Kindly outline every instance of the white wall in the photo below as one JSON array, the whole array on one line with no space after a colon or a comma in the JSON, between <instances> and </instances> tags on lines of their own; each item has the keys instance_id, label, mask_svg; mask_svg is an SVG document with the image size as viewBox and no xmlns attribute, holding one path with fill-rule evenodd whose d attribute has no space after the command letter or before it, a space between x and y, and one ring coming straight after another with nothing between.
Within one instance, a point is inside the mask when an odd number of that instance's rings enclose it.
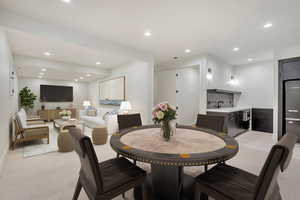
<instances>
[{"instance_id":1,"label":"white wall","mask_svg":"<svg viewBox=\"0 0 300 200\"><path fill-rule=\"evenodd\" d=\"M166 98L171 99L175 98L171 95L165 96L171 93L167 90L174 90L174 86L176 85L175 78L170 81L169 85L161 85L165 81L161 81L162 78L160 74L168 71L172 74L176 70L184 68L197 66L199 68L198 73L199 71L199 106L194 106L194 109L198 109L200 114L206 114L207 102L207 89L220 89L231 90L235 88L228 83L232 74L233 76L233 67L227 64L219 59L214 57L210 55L198 55L178 61L178 62L163 66L159 66L159 68L155 74L156 87L155 90L155 102L159 102ZM213 79L209 80L206 79L206 75L208 71L208 67L212 69Z\"/></svg>"},{"instance_id":2,"label":"white wall","mask_svg":"<svg viewBox=\"0 0 300 200\"><path fill-rule=\"evenodd\" d=\"M31 89L34 94L37 95L37 99L34 107L33 112L35 112L40 109L41 109L40 97L40 85L53 85L72 86L73 88L73 102L54 102L42 103L45 105L46 109L55 109L56 107L67 108L72 105L73 107L78 109L82 108L82 105L83 101L88 99L88 83L74 82L66 81L48 80L42 79L20 78L19 81L19 90L20 90L27 86L27 87Z\"/></svg>"},{"instance_id":3,"label":"white wall","mask_svg":"<svg viewBox=\"0 0 300 200\"><path fill-rule=\"evenodd\" d=\"M148 124L151 120L151 110L153 106L153 90L152 92L153 84L153 79L152 81L153 73L153 67L149 67L147 63L139 61L135 61L119 67L115 69L113 69L111 73L106 79L117 78L115 77L125 76L125 96L126 100L131 102L133 110L141 113L142 119L144 124ZM119 106L111 106L99 105L99 85L97 80L96 82L90 83L88 87L89 89L89 98L92 102L93 105L97 105L101 107L109 107L113 109L119 109Z\"/></svg>"},{"instance_id":4,"label":"white wall","mask_svg":"<svg viewBox=\"0 0 300 200\"><path fill-rule=\"evenodd\" d=\"M211 68L213 76L213 79L211 80L207 80L207 89L217 89L232 90L236 88L230 84L229 85L230 77L235 74L234 73L233 70L233 66L226 63L216 58L211 56L207 56L207 65L206 63L207 68Z\"/></svg>"},{"instance_id":5,"label":"white wall","mask_svg":"<svg viewBox=\"0 0 300 200\"><path fill-rule=\"evenodd\" d=\"M0 29L0 90L1 98L0 111L1 109L0 116L0 175L2 170L9 147L10 135L9 131L9 127L11 123L11 118L16 110L17 95L13 96L10 96L9 88L9 84L10 70L14 69L11 51L6 37L6 33ZM17 83L17 79L15 79L14 82Z\"/></svg>"},{"instance_id":6,"label":"white wall","mask_svg":"<svg viewBox=\"0 0 300 200\"><path fill-rule=\"evenodd\" d=\"M99 92L99 81L94 81L96 82L89 83L88 86L88 98L91 102L91 105L94 106L98 106L99 104L100 96L99 98L100 93Z\"/></svg>"},{"instance_id":7,"label":"white wall","mask_svg":"<svg viewBox=\"0 0 300 200\"><path fill-rule=\"evenodd\" d=\"M272 59L271 61L267 61L255 63L239 66L235 66L234 70L237 81L238 79L238 83L236 86L237 90L241 91L242 93L239 99L238 106L250 106L254 108L274 108L274 65Z\"/></svg>"},{"instance_id":8,"label":"white wall","mask_svg":"<svg viewBox=\"0 0 300 200\"><path fill-rule=\"evenodd\" d=\"M184 59L182 59L166 65L160 65L155 73L155 92L154 102L157 103L162 102L167 100L171 104L176 105L176 96L173 92L176 88L176 79L174 76L178 70L186 68L197 67L199 74L199 105L196 105L194 109L198 109L200 113L206 113L206 95L207 81L202 78L207 70L206 66L207 60L207 55L197 55Z\"/></svg>"}]
</instances>

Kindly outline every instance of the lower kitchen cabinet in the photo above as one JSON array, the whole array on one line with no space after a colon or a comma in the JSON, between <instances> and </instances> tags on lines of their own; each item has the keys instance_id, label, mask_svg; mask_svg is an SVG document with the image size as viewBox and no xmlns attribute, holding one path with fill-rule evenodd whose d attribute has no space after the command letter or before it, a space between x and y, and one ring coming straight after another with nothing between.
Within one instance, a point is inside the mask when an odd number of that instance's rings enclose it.
<instances>
[{"instance_id":1,"label":"lower kitchen cabinet","mask_svg":"<svg viewBox=\"0 0 300 200\"><path fill-rule=\"evenodd\" d=\"M244 116L244 111L238 111L234 112L227 113L217 112L207 112L207 115L222 116L224 117L224 132L228 134L230 136L234 137L245 132L249 129L249 126L250 120L242 120L244 119L243 114Z\"/></svg>"}]
</instances>

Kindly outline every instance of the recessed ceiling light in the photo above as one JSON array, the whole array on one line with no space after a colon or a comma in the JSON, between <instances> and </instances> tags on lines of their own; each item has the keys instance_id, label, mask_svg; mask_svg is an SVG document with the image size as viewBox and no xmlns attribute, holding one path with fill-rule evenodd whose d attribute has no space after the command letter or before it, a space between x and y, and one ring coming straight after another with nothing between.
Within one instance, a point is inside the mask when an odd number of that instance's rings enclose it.
<instances>
[{"instance_id":1,"label":"recessed ceiling light","mask_svg":"<svg viewBox=\"0 0 300 200\"><path fill-rule=\"evenodd\" d=\"M81 80L85 79L83 78L85 77L80 77Z\"/></svg>"},{"instance_id":2,"label":"recessed ceiling light","mask_svg":"<svg viewBox=\"0 0 300 200\"><path fill-rule=\"evenodd\" d=\"M266 23L265 25L264 23L264 28L269 28L273 26L273 24L271 23Z\"/></svg>"},{"instance_id":3,"label":"recessed ceiling light","mask_svg":"<svg viewBox=\"0 0 300 200\"><path fill-rule=\"evenodd\" d=\"M42 77L45 73L41 73L43 72L39 73Z\"/></svg>"},{"instance_id":4,"label":"recessed ceiling light","mask_svg":"<svg viewBox=\"0 0 300 200\"><path fill-rule=\"evenodd\" d=\"M86 74L86 77L90 77L92 75L90 74Z\"/></svg>"},{"instance_id":5,"label":"recessed ceiling light","mask_svg":"<svg viewBox=\"0 0 300 200\"><path fill-rule=\"evenodd\" d=\"M53 55L49 52L44 52L44 55L47 56Z\"/></svg>"},{"instance_id":6,"label":"recessed ceiling light","mask_svg":"<svg viewBox=\"0 0 300 200\"><path fill-rule=\"evenodd\" d=\"M185 49L185 53L190 53L192 51L189 49Z\"/></svg>"},{"instance_id":7,"label":"recessed ceiling light","mask_svg":"<svg viewBox=\"0 0 300 200\"><path fill-rule=\"evenodd\" d=\"M101 62L96 62L96 65L101 65Z\"/></svg>"},{"instance_id":8,"label":"recessed ceiling light","mask_svg":"<svg viewBox=\"0 0 300 200\"><path fill-rule=\"evenodd\" d=\"M241 50L237 47L236 47L231 50L233 51L237 51Z\"/></svg>"},{"instance_id":9,"label":"recessed ceiling light","mask_svg":"<svg viewBox=\"0 0 300 200\"><path fill-rule=\"evenodd\" d=\"M253 61L253 58L248 58L248 61L251 62Z\"/></svg>"},{"instance_id":10,"label":"recessed ceiling light","mask_svg":"<svg viewBox=\"0 0 300 200\"><path fill-rule=\"evenodd\" d=\"M147 37L149 37L153 34L149 31L147 31L143 34Z\"/></svg>"},{"instance_id":11,"label":"recessed ceiling light","mask_svg":"<svg viewBox=\"0 0 300 200\"><path fill-rule=\"evenodd\" d=\"M66 3L70 3L72 1L70 0L61 0Z\"/></svg>"},{"instance_id":12,"label":"recessed ceiling light","mask_svg":"<svg viewBox=\"0 0 300 200\"><path fill-rule=\"evenodd\" d=\"M78 82L78 79L74 79L75 82Z\"/></svg>"},{"instance_id":13,"label":"recessed ceiling light","mask_svg":"<svg viewBox=\"0 0 300 200\"><path fill-rule=\"evenodd\" d=\"M43 76L38 76L39 79L43 78L41 77Z\"/></svg>"},{"instance_id":14,"label":"recessed ceiling light","mask_svg":"<svg viewBox=\"0 0 300 200\"><path fill-rule=\"evenodd\" d=\"M40 70L44 72L48 70L44 68Z\"/></svg>"}]
</instances>

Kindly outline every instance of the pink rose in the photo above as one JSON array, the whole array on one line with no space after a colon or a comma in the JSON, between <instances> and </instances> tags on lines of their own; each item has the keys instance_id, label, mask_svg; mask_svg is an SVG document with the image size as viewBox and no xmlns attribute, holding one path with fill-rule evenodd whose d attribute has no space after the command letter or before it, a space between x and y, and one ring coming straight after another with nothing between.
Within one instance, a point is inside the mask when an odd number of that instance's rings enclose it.
<instances>
[{"instance_id":1,"label":"pink rose","mask_svg":"<svg viewBox=\"0 0 300 200\"><path fill-rule=\"evenodd\" d=\"M152 113L153 117L153 118L157 118L157 112L155 111Z\"/></svg>"},{"instance_id":2,"label":"pink rose","mask_svg":"<svg viewBox=\"0 0 300 200\"><path fill-rule=\"evenodd\" d=\"M154 109L157 110L161 109L160 108L159 105L161 104L157 104Z\"/></svg>"},{"instance_id":3,"label":"pink rose","mask_svg":"<svg viewBox=\"0 0 300 200\"><path fill-rule=\"evenodd\" d=\"M166 104L159 104L159 106L160 110L165 111L168 109L168 105Z\"/></svg>"}]
</instances>

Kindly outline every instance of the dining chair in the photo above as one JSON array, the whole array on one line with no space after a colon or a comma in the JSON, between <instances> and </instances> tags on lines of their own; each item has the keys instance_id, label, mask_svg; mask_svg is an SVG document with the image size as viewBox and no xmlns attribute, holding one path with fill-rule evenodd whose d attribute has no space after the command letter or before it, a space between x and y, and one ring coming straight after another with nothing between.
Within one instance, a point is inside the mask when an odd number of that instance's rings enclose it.
<instances>
[{"instance_id":1,"label":"dining chair","mask_svg":"<svg viewBox=\"0 0 300 200\"><path fill-rule=\"evenodd\" d=\"M79 173L79 177L73 197L73 200L77 200L79 195L82 188L83 187L87 195L90 200L107 200L112 199L117 196L124 193L129 190L136 187L143 187L146 176L146 172L130 162L124 157L120 158L116 158L112 159L99 163L94 149L92 144L90 138L82 134L81 130L75 127L69 129L70 135L72 136L74 148L79 157L81 164L81 168ZM142 199L146 199L144 194Z\"/></svg>"},{"instance_id":2,"label":"dining chair","mask_svg":"<svg viewBox=\"0 0 300 200\"><path fill-rule=\"evenodd\" d=\"M222 116L216 116L206 115L198 114L196 124L197 127L202 128L208 129L220 132L223 132L224 130L224 124L225 118Z\"/></svg>"},{"instance_id":3,"label":"dining chair","mask_svg":"<svg viewBox=\"0 0 300 200\"><path fill-rule=\"evenodd\" d=\"M273 146L259 175L258 176L237 168L224 164L218 164L210 170L196 177L195 199L199 200L207 200L209 196L217 200L281 200L281 197L277 180L278 175L280 171L283 172L287 169L291 161L294 147L297 140L297 136L293 134L286 134L277 144Z\"/></svg>"},{"instance_id":4,"label":"dining chair","mask_svg":"<svg viewBox=\"0 0 300 200\"><path fill-rule=\"evenodd\" d=\"M141 115L138 113L134 114L121 114L117 116L118 123L119 127L119 130L122 130L130 128L137 126L142 126L142 124Z\"/></svg>"}]
</instances>

